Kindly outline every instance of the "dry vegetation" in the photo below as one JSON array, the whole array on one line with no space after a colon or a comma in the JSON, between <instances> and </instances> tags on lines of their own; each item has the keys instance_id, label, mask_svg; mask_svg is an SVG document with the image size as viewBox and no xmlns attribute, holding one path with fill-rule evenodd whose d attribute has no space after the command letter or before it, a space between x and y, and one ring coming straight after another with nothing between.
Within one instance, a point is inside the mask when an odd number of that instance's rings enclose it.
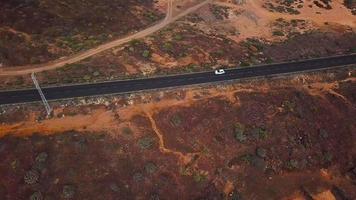
<instances>
[{"instance_id":1,"label":"dry vegetation","mask_svg":"<svg viewBox=\"0 0 356 200\"><path fill-rule=\"evenodd\" d=\"M123 46L112 49L75 64L69 65L59 69L37 73L38 78L43 86L48 85L92 82L104 80L122 79L197 71L208 70L220 67L244 67L256 64L277 62L349 53L354 53L356 49L355 18L347 8L339 1L232 1L217 0L193 13L150 36L140 40L134 40ZM3 89L33 87L29 76L9 76L1 77L0 84ZM188 1L183 1L175 4L174 14L179 13L195 3ZM298 13L291 14L287 11L281 11L285 8L295 9ZM325 6L318 7L319 3ZM270 9L272 4L275 9ZM354 5L348 3L344 5Z\"/></svg>"},{"instance_id":2,"label":"dry vegetation","mask_svg":"<svg viewBox=\"0 0 356 200\"><path fill-rule=\"evenodd\" d=\"M46 0L42 1L38 0L22 1L5 0L1 2L0 23L0 63L4 66L13 66L31 64L44 63L61 57L70 55L76 52L92 48L102 43L144 28L158 20L163 18L164 14L155 7L155 3L151 0L140 1L138 0L106 0L98 1L94 0L84 1L56 0Z\"/></svg>"},{"instance_id":3,"label":"dry vegetation","mask_svg":"<svg viewBox=\"0 0 356 200\"><path fill-rule=\"evenodd\" d=\"M355 67L349 70L341 70L324 73L294 76L283 79L255 80L217 86L207 86L93 99L82 99L51 103L55 110L52 119L43 119L44 112L41 104L3 107L0 113L0 155L2 159L0 166L0 199L57 198L72 199L114 199L118 197L125 199L279 199L355 199L356 164L355 133Z\"/></svg>"}]
</instances>

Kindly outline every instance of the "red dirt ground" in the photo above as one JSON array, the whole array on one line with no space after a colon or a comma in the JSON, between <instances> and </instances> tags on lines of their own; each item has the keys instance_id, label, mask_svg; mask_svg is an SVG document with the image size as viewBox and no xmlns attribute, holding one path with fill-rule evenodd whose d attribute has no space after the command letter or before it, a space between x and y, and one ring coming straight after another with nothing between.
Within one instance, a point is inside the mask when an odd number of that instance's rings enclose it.
<instances>
[{"instance_id":1,"label":"red dirt ground","mask_svg":"<svg viewBox=\"0 0 356 200\"><path fill-rule=\"evenodd\" d=\"M348 70L340 70L316 74L292 76L285 79L251 80L244 82L215 86L197 87L94 99L85 99L51 103L55 109L54 116L50 119L43 119L43 108L39 105L33 105L14 107L3 107L0 111L0 156L3 160L0 164L0 199L106 199L281 199L355 199L356 164L355 133L355 67Z\"/></svg>"}]
</instances>

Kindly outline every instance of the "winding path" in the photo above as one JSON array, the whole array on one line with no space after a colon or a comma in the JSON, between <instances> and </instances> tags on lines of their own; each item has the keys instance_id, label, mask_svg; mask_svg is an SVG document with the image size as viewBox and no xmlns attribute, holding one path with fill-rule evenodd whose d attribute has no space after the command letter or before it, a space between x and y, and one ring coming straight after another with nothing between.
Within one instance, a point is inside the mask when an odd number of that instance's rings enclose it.
<instances>
[{"instance_id":1,"label":"winding path","mask_svg":"<svg viewBox=\"0 0 356 200\"><path fill-rule=\"evenodd\" d=\"M177 15L178 16L173 16L173 0L168 0L167 13L165 18L160 22L148 28L128 36L124 38L122 38L103 44L99 46L77 54L50 62L49 63L32 65L19 66L7 67L0 68L0 76L23 75L35 72L35 73L60 68L66 65L75 63L102 52L115 47L119 46L128 42L134 39L139 39L147 36L165 27L169 24L190 13L198 9L204 5L210 2L212 0L206 0L194 6L187 9L183 12Z\"/></svg>"}]
</instances>

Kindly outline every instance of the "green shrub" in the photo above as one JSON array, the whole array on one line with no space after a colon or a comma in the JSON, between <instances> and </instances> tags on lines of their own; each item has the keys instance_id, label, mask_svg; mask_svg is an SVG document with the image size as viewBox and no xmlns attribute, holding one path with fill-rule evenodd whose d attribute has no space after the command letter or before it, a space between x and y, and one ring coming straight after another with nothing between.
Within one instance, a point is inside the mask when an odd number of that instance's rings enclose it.
<instances>
[{"instance_id":1,"label":"green shrub","mask_svg":"<svg viewBox=\"0 0 356 200\"><path fill-rule=\"evenodd\" d=\"M179 34L175 34L177 35L174 35L174 39L179 41L183 39L183 36Z\"/></svg>"},{"instance_id":2,"label":"green shrub","mask_svg":"<svg viewBox=\"0 0 356 200\"><path fill-rule=\"evenodd\" d=\"M149 149L153 146L154 142L154 139L150 137L144 137L140 139L139 138L138 143L139 147L144 150Z\"/></svg>"},{"instance_id":3,"label":"green shrub","mask_svg":"<svg viewBox=\"0 0 356 200\"><path fill-rule=\"evenodd\" d=\"M31 185L37 183L39 180L40 174L35 170L30 170L29 172L28 170L24 176L24 182L29 185Z\"/></svg>"},{"instance_id":4,"label":"green shrub","mask_svg":"<svg viewBox=\"0 0 356 200\"><path fill-rule=\"evenodd\" d=\"M181 125L182 121L182 119L180 115L176 114L172 116L171 121L172 124L177 127L177 126Z\"/></svg>"},{"instance_id":5,"label":"green shrub","mask_svg":"<svg viewBox=\"0 0 356 200\"><path fill-rule=\"evenodd\" d=\"M241 66L242 67L246 67L250 66L250 63L249 63L245 61L241 61L240 67Z\"/></svg>"},{"instance_id":6,"label":"green shrub","mask_svg":"<svg viewBox=\"0 0 356 200\"><path fill-rule=\"evenodd\" d=\"M43 200L43 196L41 192L37 191L35 192L30 196L30 200Z\"/></svg>"},{"instance_id":7,"label":"green shrub","mask_svg":"<svg viewBox=\"0 0 356 200\"><path fill-rule=\"evenodd\" d=\"M126 135L132 135L133 132L132 131L129 127L126 127L122 128L122 133Z\"/></svg>"},{"instance_id":8,"label":"green shrub","mask_svg":"<svg viewBox=\"0 0 356 200\"><path fill-rule=\"evenodd\" d=\"M171 51L173 48L173 44L170 42L165 42L163 45L164 50L167 51Z\"/></svg>"},{"instance_id":9,"label":"green shrub","mask_svg":"<svg viewBox=\"0 0 356 200\"><path fill-rule=\"evenodd\" d=\"M245 134L245 129L243 125L239 123L237 123L236 125L235 123L234 131L234 135L235 139L239 141L241 143L243 143L247 141L247 136Z\"/></svg>"},{"instance_id":10,"label":"green shrub","mask_svg":"<svg viewBox=\"0 0 356 200\"><path fill-rule=\"evenodd\" d=\"M260 157L261 158L266 158L267 156L267 150L263 148L257 148L256 151L256 155Z\"/></svg>"},{"instance_id":11,"label":"green shrub","mask_svg":"<svg viewBox=\"0 0 356 200\"><path fill-rule=\"evenodd\" d=\"M63 188L62 192L64 199L72 199L74 196L76 192L76 187L72 185L65 185Z\"/></svg>"},{"instance_id":12,"label":"green shrub","mask_svg":"<svg viewBox=\"0 0 356 200\"><path fill-rule=\"evenodd\" d=\"M151 56L151 52L148 50L144 50L142 54L143 57L148 58Z\"/></svg>"},{"instance_id":13,"label":"green shrub","mask_svg":"<svg viewBox=\"0 0 356 200\"><path fill-rule=\"evenodd\" d=\"M282 31L276 30L277 31L273 31L272 35L273 33L273 36L284 36L285 35Z\"/></svg>"},{"instance_id":14,"label":"green shrub","mask_svg":"<svg viewBox=\"0 0 356 200\"><path fill-rule=\"evenodd\" d=\"M149 174L153 174L157 171L157 167L154 163L150 162L146 164L145 167L145 171Z\"/></svg>"},{"instance_id":15,"label":"green shrub","mask_svg":"<svg viewBox=\"0 0 356 200\"><path fill-rule=\"evenodd\" d=\"M198 172L199 173L195 173L193 176L194 181L198 183L202 182L206 180L206 176L203 174Z\"/></svg>"},{"instance_id":16,"label":"green shrub","mask_svg":"<svg viewBox=\"0 0 356 200\"><path fill-rule=\"evenodd\" d=\"M249 154L245 154L245 155L240 156L238 160L241 162L248 164L250 164L253 158L253 155Z\"/></svg>"},{"instance_id":17,"label":"green shrub","mask_svg":"<svg viewBox=\"0 0 356 200\"><path fill-rule=\"evenodd\" d=\"M131 46L136 46L142 43L141 41L137 39L134 39L130 41L129 44Z\"/></svg>"},{"instance_id":18,"label":"green shrub","mask_svg":"<svg viewBox=\"0 0 356 200\"><path fill-rule=\"evenodd\" d=\"M255 139L266 139L268 136L268 132L265 128L259 127L258 128L254 128L252 131L252 134Z\"/></svg>"},{"instance_id":19,"label":"green shrub","mask_svg":"<svg viewBox=\"0 0 356 200\"><path fill-rule=\"evenodd\" d=\"M287 168L291 170L293 169L297 169L299 166L299 161L297 160L292 159L288 161L287 164Z\"/></svg>"}]
</instances>

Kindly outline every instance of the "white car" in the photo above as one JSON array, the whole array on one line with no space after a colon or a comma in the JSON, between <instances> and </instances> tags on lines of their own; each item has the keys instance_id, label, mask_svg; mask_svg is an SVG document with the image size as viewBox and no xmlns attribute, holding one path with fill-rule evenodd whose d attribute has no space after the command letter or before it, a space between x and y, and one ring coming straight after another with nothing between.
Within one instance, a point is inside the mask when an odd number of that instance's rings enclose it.
<instances>
[{"instance_id":1,"label":"white car","mask_svg":"<svg viewBox=\"0 0 356 200\"><path fill-rule=\"evenodd\" d=\"M225 74L225 70L223 69L218 69L216 70L215 71L215 75L220 75Z\"/></svg>"}]
</instances>

